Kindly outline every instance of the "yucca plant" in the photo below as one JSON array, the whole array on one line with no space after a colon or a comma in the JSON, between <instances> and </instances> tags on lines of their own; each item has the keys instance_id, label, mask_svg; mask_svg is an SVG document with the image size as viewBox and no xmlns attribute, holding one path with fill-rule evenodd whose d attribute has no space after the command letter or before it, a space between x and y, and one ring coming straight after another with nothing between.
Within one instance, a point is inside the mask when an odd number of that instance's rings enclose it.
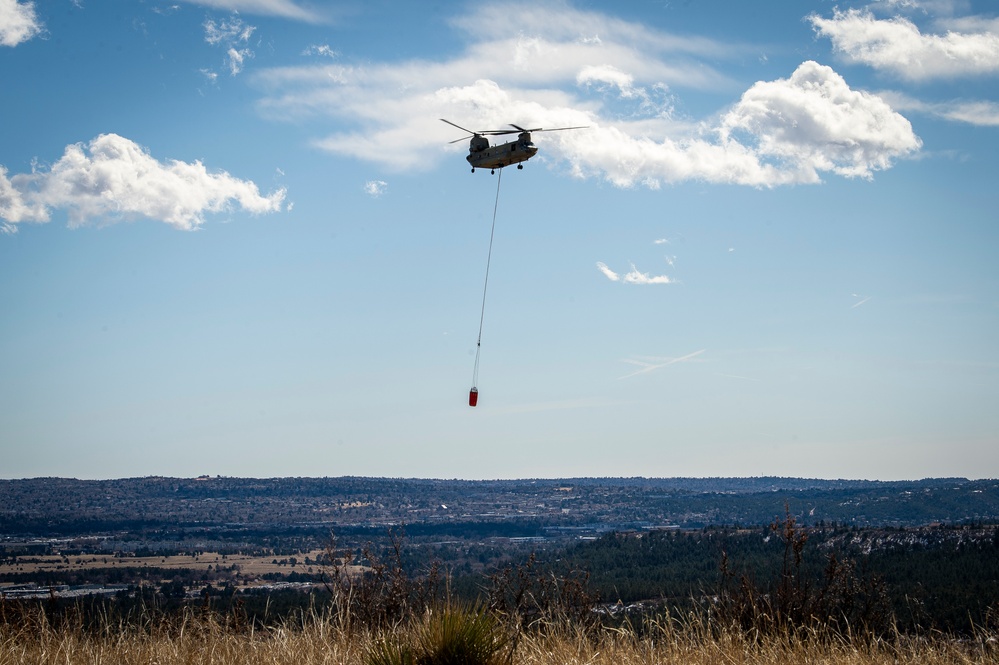
<instances>
[{"instance_id":1,"label":"yucca plant","mask_svg":"<svg viewBox=\"0 0 999 665\"><path fill-rule=\"evenodd\" d=\"M369 648L365 658L365 665L417 665L416 654L412 646L396 639L380 639L373 643Z\"/></svg>"},{"instance_id":2,"label":"yucca plant","mask_svg":"<svg viewBox=\"0 0 999 665\"><path fill-rule=\"evenodd\" d=\"M366 655L366 665L498 665L501 654L508 644L500 624L482 608L448 604L441 607L428 610L418 624L403 632L375 642Z\"/></svg>"}]
</instances>

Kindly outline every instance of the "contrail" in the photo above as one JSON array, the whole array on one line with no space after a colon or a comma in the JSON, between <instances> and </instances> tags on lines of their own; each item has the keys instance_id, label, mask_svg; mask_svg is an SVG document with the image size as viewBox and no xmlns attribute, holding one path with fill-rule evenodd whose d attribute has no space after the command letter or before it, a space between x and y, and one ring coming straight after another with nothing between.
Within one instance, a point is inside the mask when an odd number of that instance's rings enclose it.
<instances>
[{"instance_id":1,"label":"contrail","mask_svg":"<svg viewBox=\"0 0 999 665\"><path fill-rule=\"evenodd\" d=\"M640 366L640 369L626 375L619 377L619 380L645 373L673 364L689 360L703 353L706 349L702 349L680 357L670 358L663 359L663 362L646 362L641 360L631 359L623 359L624 362Z\"/></svg>"},{"instance_id":2,"label":"contrail","mask_svg":"<svg viewBox=\"0 0 999 665\"><path fill-rule=\"evenodd\" d=\"M861 300L853 304L850 308L855 308L860 306L867 302L867 301L871 299L871 296L864 296ZM854 297L862 297L857 294L853 294Z\"/></svg>"}]
</instances>

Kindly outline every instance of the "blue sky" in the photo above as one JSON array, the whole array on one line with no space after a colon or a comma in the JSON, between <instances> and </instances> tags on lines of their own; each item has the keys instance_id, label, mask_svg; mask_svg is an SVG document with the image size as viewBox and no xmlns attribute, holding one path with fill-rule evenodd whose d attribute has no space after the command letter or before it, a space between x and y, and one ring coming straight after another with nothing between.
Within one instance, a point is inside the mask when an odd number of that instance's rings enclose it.
<instances>
[{"instance_id":1,"label":"blue sky","mask_svg":"<svg viewBox=\"0 0 999 665\"><path fill-rule=\"evenodd\" d=\"M498 478L588 476L790 476L899 479L935 476L996 477L999 472L999 310L997 151L999 147L999 15L993 3L956 0L713 2L311 2L292 0L214 0L121 2L0 0L0 477L190 475ZM533 134L540 153L519 170L503 170L483 329L476 409L468 407L497 175L469 171L462 133L439 118L472 128L588 126L582 130Z\"/></svg>"}]
</instances>

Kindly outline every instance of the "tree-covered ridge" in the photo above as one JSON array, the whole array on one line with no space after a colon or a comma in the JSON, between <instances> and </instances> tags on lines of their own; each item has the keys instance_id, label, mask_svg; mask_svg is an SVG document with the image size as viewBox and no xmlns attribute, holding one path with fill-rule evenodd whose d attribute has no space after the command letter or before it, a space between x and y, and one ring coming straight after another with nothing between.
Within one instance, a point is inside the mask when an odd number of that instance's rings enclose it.
<instances>
[{"instance_id":1,"label":"tree-covered ridge","mask_svg":"<svg viewBox=\"0 0 999 665\"><path fill-rule=\"evenodd\" d=\"M800 528L802 543L800 575L804 584L819 590L832 561L849 566L856 583L878 582L884 590L895 616L904 628L927 627L948 630L968 630L973 625L983 625L993 618L989 613L999 607L999 526L941 526L918 528L859 529L846 527ZM653 601L681 608L714 597L724 585L745 580L762 589L779 577L786 545L779 532L768 526L751 529L714 528L695 531L666 530L650 532L609 533L594 541L577 544L560 555L565 565L589 572L593 587L606 602Z\"/></svg>"}]
</instances>

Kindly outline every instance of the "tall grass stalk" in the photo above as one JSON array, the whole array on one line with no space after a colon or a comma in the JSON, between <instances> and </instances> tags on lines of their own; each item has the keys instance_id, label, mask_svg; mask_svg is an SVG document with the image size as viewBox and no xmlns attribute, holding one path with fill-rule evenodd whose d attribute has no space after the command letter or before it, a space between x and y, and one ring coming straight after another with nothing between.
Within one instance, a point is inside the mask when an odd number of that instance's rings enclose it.
<instances>
[{"instance_id":1,"label":"tall grass stalk","mask_svg":"<svg viewBox=\"0 0 999 665\"><path fill-rule=\"evenodd\" d=\"M338 616L313 610L275 628L255 629L220 616L192 611L174 620L159 619L140 624L108 623L96 630L72 621L51 623L41 611L20 621L0 623L0 665L29 663L71 665L201 665L285 665L364 665L381 644L412 645L412 639L442 639L432 631L454 629L448 624L428 629L428 623L401 624L381 631L346 629ZM864 639L813 630L806 634L770 635L718 628L699 616L667 618L646 622L639 630L628 626L614 629L585 627L572 623L547 624L543 630L524 632L509 662L513 665L714 665L718 663L773 665L948 665L999 664L999 633L983 630L972 639L960 640L941 635L921 636L894 635L887 639Z\"/></svg>"}]
</instances>

